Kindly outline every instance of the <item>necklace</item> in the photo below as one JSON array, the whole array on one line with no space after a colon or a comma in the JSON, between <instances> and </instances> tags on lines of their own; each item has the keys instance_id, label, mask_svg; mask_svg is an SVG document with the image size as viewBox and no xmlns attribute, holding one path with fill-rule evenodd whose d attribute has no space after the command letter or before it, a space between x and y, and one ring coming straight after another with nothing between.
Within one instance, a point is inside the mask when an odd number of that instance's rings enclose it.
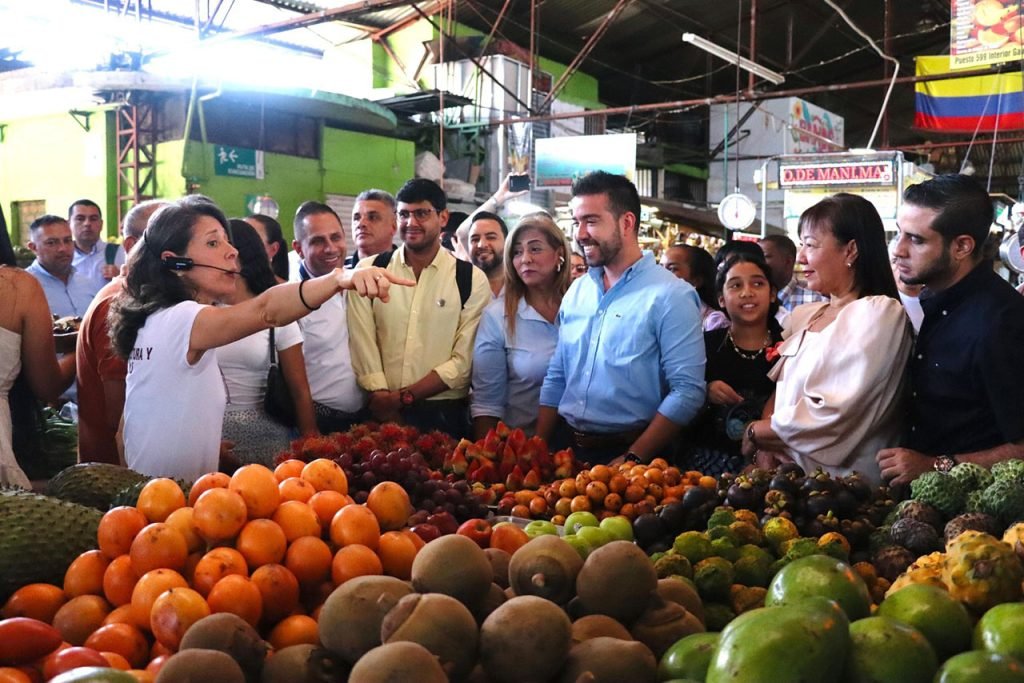
<instances>
[{"instance_id":1,"label":"necklace","mask_svg":"<svg viewBox=\"0 0 1024 683\"><path fill-rule=\"evenodd\" d=\"M766 334L766 335L761 348L756 351L745 351L739 347L735 342L730 329L727 332L727 338L736 354L742 358L748 360L755 360L760 356L771 343L771 337L770 333Z\"/></svg>"}]
</instances>

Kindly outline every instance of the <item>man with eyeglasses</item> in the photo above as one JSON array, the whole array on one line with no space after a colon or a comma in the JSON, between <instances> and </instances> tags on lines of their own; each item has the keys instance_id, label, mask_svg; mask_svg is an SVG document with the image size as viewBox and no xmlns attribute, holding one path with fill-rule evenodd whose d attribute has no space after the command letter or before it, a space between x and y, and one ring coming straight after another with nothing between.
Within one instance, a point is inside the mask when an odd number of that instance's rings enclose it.
<instances>
[{"instance_id":1,"label":"man with eyeglasses","mask_svg":"<svg viewBox=\"0 0 1024 683\"><path fill-rule=\"evenodd\" d=\"M120 273L120 268L125 262L126 251L115 243L109 243L102 240L103 221L101 209L97 203L88 199L78 199L69 207L68 218L74 239L73 264L81 277L93 280L97 283L97 291L113 278Z\"/></svg>"},{"instance_id":2,"label":"man with eyeglasses","mask_svg":"<svg viewBox=\"0 0 1024 683\"><path fill-rule=\"evenodd\" d=\"M438 429L459 438L468 430L467 406L473 346L480 317L491 296L486 275L467 262L459 261L440 245L441 229L448 219L446 194L435 182L420 178L407 181L396 195L399 236L404 243L397 250L362 260L358 267L376 265L417 281L417 285L393 293L387 307L353 299L347 307L353 366L360 386L371 394L368 409L375 420L404 422L423 430Z\"/></svg>"},{"instance_id":3,"label":"man with eyeglasses","mask_svg":"<svg viewBox=\"0 0 1024 683\"><path fill-rule=\"evenodd\" d=\"M27 247L36 254L36 259L26 270L41 283L49 305L51 313L59 317L80 317L84 315L90 303L102 284L82 276L73 265L74 240L67 220L56 215L43 215L30 224L30 240Z\"/></svg>"}]
</instances>

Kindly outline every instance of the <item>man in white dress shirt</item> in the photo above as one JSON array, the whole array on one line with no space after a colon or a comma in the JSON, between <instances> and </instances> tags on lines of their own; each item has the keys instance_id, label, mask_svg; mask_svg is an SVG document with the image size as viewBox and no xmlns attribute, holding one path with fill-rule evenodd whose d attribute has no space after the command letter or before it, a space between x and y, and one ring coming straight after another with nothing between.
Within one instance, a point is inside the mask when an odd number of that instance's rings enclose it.
<instances>
[{"instance_id":1,"label":"man in white dress shirt","mask_svg":"<svg viewBox=\"0 0 1024 683\"><path fill-rule=\"evenodd\" d=\"M78 199L70 206L68 212L68 219L74 238L75 247L73 264L79 275L94 281L97 291L113 278L120 273L120 267L125 261L125 250L116 244L106 242L102 239L103 221L101 209L94 201L87 199Z\"/></svg>"}]
</instances>

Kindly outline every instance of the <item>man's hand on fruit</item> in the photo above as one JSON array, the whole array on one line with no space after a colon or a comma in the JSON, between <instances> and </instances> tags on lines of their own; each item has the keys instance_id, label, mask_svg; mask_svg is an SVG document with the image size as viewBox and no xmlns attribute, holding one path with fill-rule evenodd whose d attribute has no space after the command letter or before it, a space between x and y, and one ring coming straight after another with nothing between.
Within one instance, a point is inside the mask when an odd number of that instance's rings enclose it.
<instances>
[{"instance_id":1,"label":"man's hand on fruit","mask_svg":"<svg viewBox=\"0 0 1024 683\"><path fill-rule=\"evenodd\" d=\"M881 473L882 480L887 481L892 485L906 485L923 473L932 470L935 460L934 458L914 450L903 448L890 448L880 450L876 457Z\"/></svg>"}]
</instances>

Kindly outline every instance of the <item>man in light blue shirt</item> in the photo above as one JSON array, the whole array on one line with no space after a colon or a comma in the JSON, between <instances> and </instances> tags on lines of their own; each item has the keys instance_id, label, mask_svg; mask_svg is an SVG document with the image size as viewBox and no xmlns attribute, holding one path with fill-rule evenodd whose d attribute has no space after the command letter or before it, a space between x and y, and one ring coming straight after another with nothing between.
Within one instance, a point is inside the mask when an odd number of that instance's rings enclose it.
<instances>
[{"instance_id":1,"label":"man in light blue shirt","mask_svg":"<svg viewBox=\"0 0 1024 683\"><path fill-rule=\"evenodd\" d=\"M29 247L36 255L36 259L26 270L41 283L49 305L51 313L60 317L71 316L80 317L84 315L90 303L100 287L96 282L80 276L72 264L73 254L75 248L71 230L66 220L56 215L44 215L31 223Z\"/></svg>"},{"instance_id":2,"label":"man in light blue shirt","mask_svg":"<svg viewBox=\"0 0 1024 683\"><path fill-rule=\"evenodd\" d=\"M562 416L572 432L572 445L578 458L593 463L617 463L624 458L641 462L672 453L674 436L697 414L705 399L705 355L698 296L690 285L658 266L651 254L643 254L638 243L640 200L634 185L624 177L597 171L574 181L571 204L577 239L591 270L572 285L561 305L558 343L541 391L536 434L549 440Z\"/></svg>"},{"instance_id":3,"label":"man in light blue shirt","mask_svg":"<svg viewBox=\"0 0 1024 683\"><path fill-rule=\"evenodd\" d=\"M74 239L73 264L80 278L94 280L97 286L97 291L118 274L126 259L125 250L120 245L105 242L102 238L103 230L103 221L101 209L94 201L87 199L78 199L68 209L68 219Z\"/></svg>"}]
</instances>

